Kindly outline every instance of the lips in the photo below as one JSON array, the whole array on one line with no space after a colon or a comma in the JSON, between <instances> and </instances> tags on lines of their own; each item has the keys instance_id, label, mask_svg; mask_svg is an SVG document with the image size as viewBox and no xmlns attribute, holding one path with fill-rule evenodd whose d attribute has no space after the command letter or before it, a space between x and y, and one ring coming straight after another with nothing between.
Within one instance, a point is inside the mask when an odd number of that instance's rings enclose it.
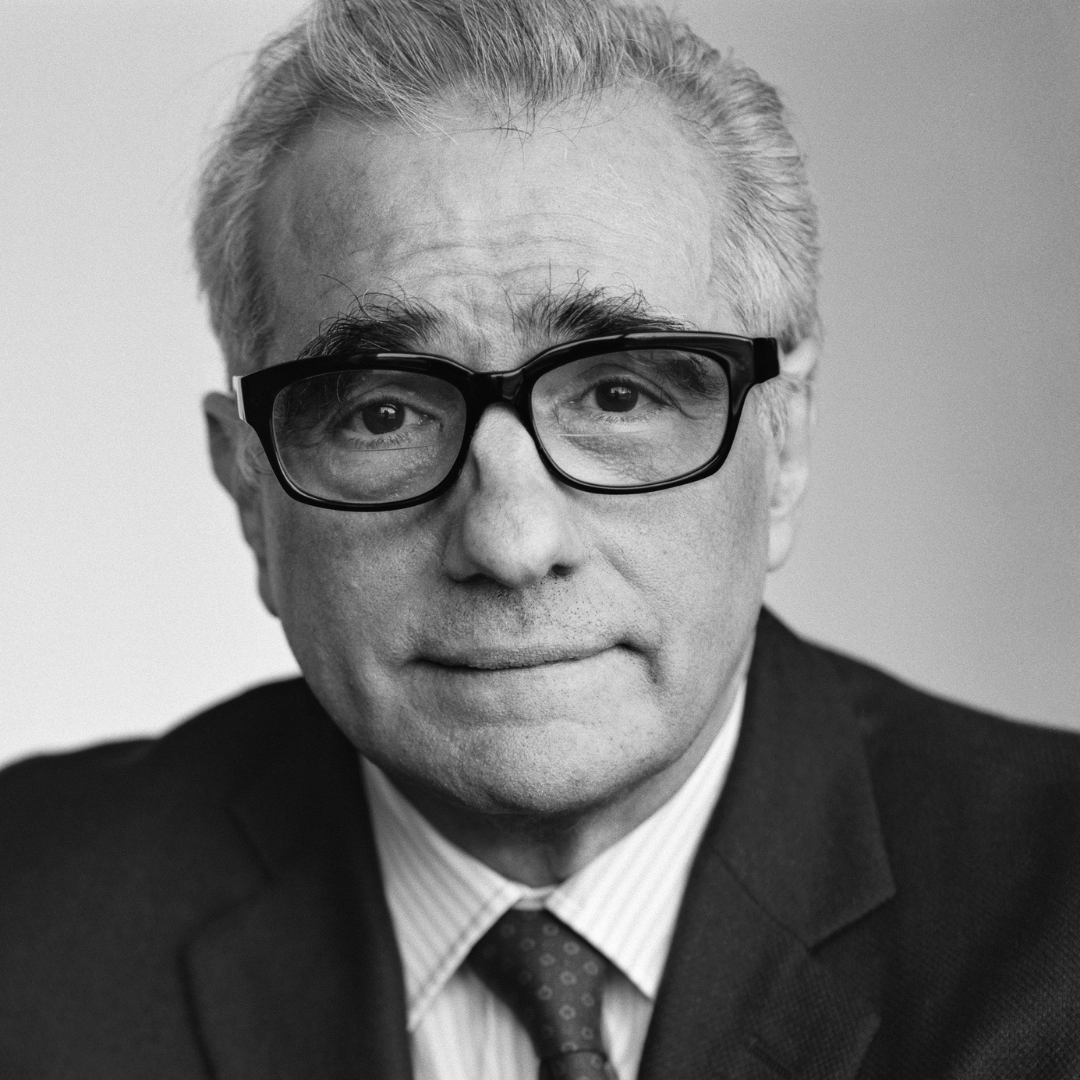
<instances>
[{"instance_id":1,"label":"lips","mask_svg":"<svg viewBox=\"0 0 1080 1080\"><path fill-rule=\"evenodd\" d=\"M570 647L566 644L532 643L511 646L503 645L484 647L475 646L465 649L441 650L418 658L422 662L449 669L488 671L524 669L585 660L620 646L604 644L581 647Z\"/></svg>"}]
</instances>

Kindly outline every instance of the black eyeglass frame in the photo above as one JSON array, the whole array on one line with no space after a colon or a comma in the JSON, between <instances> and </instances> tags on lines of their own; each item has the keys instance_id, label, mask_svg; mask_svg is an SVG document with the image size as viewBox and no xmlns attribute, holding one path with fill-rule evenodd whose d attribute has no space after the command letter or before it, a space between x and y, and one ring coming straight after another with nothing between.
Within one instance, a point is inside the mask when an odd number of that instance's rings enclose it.
<instances>
[{"instance_id":1,"label":"black eyeglass frame","mask_svg":"<svg viewBox=\"0 0 1080 1080\"><path fill-rule=\"evenodd\" d=\"M722 467L733 443L742 409L750 388L777 376L780 371L777 339L701 332L634 332L579 340L550 347L517 368L498 372L478 372L444 356L408 352L366 351L308 357L276 365L232 379L239 417L255 429L274 473L285 492L297 501L318 507L354 512L402 509L434 499L454 485L466 461L474 432L486 408L497 403L511 407L529 434L545 467L564 484L583 491L612 494L645 493L678 486L712 475ZM625 487L590 484L567 475L551 460L535 430L530 405L532 389L540 377L556 367L595 355L630 351L644 348L681 350L707 356L723 367L729 386L727 427L718 449L706 463L684 474L659 482ZM289 479L280 462L273 431L273 406L278 393L296 381L320 375L364 369L396 370L438 377L461 391L467 413L458 457L442 481L424 494L391 503L358 504L320 498L302 491Z\"/></svg>"}]
</instances>

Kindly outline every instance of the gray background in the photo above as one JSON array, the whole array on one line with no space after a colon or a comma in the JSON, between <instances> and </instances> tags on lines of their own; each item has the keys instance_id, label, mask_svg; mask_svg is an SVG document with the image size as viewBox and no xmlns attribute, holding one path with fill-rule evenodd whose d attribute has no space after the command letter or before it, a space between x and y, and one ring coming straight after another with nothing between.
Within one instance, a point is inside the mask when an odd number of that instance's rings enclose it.
<instances>
[{"instance_id":1,"label":"gray background","mask_svg":"<svg viewBox=\"0 0 1080 1080\"><path fill-rule=\"evenodd\" d=\"M936 691L1005 713L1080 729L1080 123L1080 6L1073 0L693 1L678 7L711 42L746 59L783 88L794 109L824 213L827 350L821 374L814 477L795 557L770 583L769 600L799 631L870 659ZM162 729L211 700L295 667L277 625L258 605L250 559L206 461L198 399L222 379L185 250L187 207L198 155L236 88L254 45L297 10L281 0L111 3L5 0L0 18L0 347L3 353L0 404L0 762L37 750Z\"/></svg>"}]
</instances>

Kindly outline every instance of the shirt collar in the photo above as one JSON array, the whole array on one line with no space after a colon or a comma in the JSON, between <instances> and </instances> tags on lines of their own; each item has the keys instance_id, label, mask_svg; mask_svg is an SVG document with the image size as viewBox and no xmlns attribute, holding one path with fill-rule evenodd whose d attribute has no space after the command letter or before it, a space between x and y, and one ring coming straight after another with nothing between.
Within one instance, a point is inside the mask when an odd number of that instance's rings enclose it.
<instances>
[{"instance_id":1,"label":"shirt collar","mask_svg":"<svg viewBox=\"0 0 1080 1080\"><path fill-rule=\"evenodd\" d=\"M410 1032L415 1029L429 1006L477 942L506 911L515 906L546 907L599 950L651 1001L656 995L693 857L725 780L737 740L743 709L746 683L741 683L726 721L707 752L677 793L640 825L558 886L535 888L509 880L445 838L400 793L377 766L362 758L362 767L387 899L403 963Z\"/></svg>"}]
</instances>

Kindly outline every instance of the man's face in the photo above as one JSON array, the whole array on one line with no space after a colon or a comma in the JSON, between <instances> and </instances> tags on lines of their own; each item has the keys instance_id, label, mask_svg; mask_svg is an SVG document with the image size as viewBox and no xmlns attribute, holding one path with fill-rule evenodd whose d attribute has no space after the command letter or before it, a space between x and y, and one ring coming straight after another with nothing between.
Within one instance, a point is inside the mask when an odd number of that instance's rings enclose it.
<instances>
[{"instance_id":1,"label":"man's face","mask_svg":"<svg viewBox=\"0 0 1080 1080\"><path fill-rule=\"evenodd\" d=\"M637 495L590 494L565 487L544 469L524 428L506 407L490 407L475 433L467 466L451 492L420 506L379 513L350 513L305 506L286 497L268 472L238 494L248 537L259 556L263 596L279 616L303 671L324 706L364 753L409 783L478 810L570 813L605 804L700 755L724 717L749 646L767 568L776 454L759 420L754 392L727 462L715 476L678 488ZM422 302L436 321L403 347L446 355L478 370L504 370L573 335L523 316L546 298L548 310L599 289L701 330L740 332L713 285L712 207L704 188L704 162L658 105L624 100L576 114L547 115L530 134L495 132L471 117L429 136L325 118L284 157L262 206L263 263L275 306L271 364L294 358L335 316L392 297Z\"/></svg>"}]
</instances>

